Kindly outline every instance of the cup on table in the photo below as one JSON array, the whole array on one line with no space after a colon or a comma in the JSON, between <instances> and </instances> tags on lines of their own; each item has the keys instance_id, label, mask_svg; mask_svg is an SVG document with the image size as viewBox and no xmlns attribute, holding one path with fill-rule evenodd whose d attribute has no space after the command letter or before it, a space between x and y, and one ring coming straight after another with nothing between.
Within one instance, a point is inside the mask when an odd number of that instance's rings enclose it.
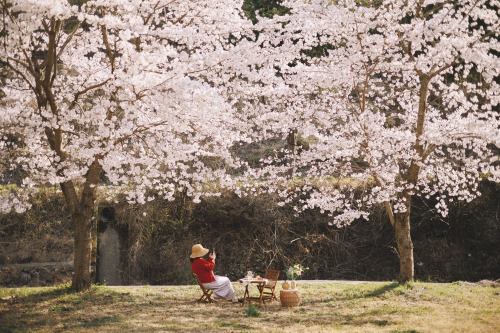
<instances>
[{"instance_id":1,"label":"cup on table","mask_svg":"<svg viewBox=\"0 0 500 333\"><path fill-rule=\"evenodd\" d=\"M249 278L249 279L253 278L253 272L249 270L247 273L247 278Z\"/></svg>"}]
</instances>

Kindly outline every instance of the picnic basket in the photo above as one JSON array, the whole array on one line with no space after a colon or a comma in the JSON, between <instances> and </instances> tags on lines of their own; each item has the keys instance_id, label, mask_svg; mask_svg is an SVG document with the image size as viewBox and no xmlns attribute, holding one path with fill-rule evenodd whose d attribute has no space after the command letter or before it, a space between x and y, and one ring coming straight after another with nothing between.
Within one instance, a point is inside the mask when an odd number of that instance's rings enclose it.
<instances>
[{"instance_id":1,"label":"picnic basket","mask_svg":"<svg viewBox=\"0 0 500 333\"><path fill-rule=\"evenodd\" d=\"M281 290L280 293L280 298L282 307L292 307L300 305L301 301L300 291L298 290Z\"/></svg>"}]
</instances>

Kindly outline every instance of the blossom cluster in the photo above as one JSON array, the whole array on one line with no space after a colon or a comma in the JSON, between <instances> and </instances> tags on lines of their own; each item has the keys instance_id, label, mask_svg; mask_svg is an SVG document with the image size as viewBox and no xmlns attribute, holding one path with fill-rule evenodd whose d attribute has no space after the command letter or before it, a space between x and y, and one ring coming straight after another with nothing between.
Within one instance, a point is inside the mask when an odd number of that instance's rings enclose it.
<instances>
[{"instance_id":1,"label":"blossom cluster","mask_svg":"<svg viewBox=\"0 0 500 333\"><path fill-rule=\"evenodd\" d=\"M91 168L104 174L109 185L125 186L130 202L143 203L151 199L145 193L151 188L169 201L181 190L198 203L202 195L212 195L209 184L231 188L238 194L277 193L279 206L294 205L297 212L318 208L332 217L331 225L344 226L359 218L368 218L369 206L384 204L390 216L403 217L409 212L412 196L435 197L435 210L446 216L448 200L469 201L480 195L477 184L484 177L500 183L498 151L500 144L500 83L500 53L498 1L464 0L457 4L435 0L420 2L390 0L371 5L355 0L282 1L291 10L286 16L260 17L254 26L241 12L242 1L92 0L73 7L70 1L11 0L0 3L5 18L0 21L2 48L0 62L10 69L3 92L7 95L0 106L1 143L13 136L22 136L23 146L11 163L27 175L22 185L80 183L92 190L98 185L99 177L89 178ZM234 146L276 138L289 139L291 133L299 133L311 146L298 152L294 146L276 152L254 169L231 153ZM295 185L294 176L303 182Z\"/></svg>"}]
</instances>

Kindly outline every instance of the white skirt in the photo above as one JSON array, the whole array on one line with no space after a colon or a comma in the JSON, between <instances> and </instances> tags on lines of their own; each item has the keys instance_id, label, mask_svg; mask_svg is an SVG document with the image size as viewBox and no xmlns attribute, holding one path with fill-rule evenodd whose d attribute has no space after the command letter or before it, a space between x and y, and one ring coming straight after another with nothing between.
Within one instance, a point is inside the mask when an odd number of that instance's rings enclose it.
<instances>
[{"instance_id":1,"label":"white skirt","mask_svg":"<svg viewBox=\"0 0 500 333\"><path fill-rule=\"evenodd\" d=\"M203 283L204 287L213 290L215 300L216 299L223 299L231 301L235 298L234 290L231 282L228 277L222 276L214 275L216 281L208 283Z\"/></svg>"}]
</instances>

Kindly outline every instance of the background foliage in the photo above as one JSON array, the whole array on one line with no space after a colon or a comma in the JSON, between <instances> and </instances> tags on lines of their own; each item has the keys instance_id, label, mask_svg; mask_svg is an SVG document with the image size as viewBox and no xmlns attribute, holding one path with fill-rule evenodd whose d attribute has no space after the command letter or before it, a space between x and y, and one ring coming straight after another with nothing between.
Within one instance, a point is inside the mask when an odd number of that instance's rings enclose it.
<instances>
[{"instance_id":1,"label":"background foliage","mask_svg":"<svg viewBox=\"0 0 500 333\"><path fill-rule=\"evenodd\" d=\"M200 243L209 248L215 247L217 254L216 274L227 275L232 281L242 276L249 267L261 274L268 268L282 270L292 264L300 263L308 268L303 279L393 280L398 270L398 259L393 238L393 232L382 207L375 207L370 222L358 221L344 228L329 226L330 219L317 211L307 211L298 217L289 206L277 207L273 195L241 198L232 193L226 192L220 197L205 198L197 205L180 193L174 202L159 199L142 205L130 205L123 199L111 203L101 200L99 207L114 207L116 226L125 242L122 267L125 282L132 284L189 284L193 282L188 257L193 244ZM412 223L415 249L416 279L427 281L442 281L496 279L500 276L500 222L498 218L500 186L483 181L481 188L484 194L470 203L451 203L450 214L445 219L433 210L434 200L414 200ZM64 203L54 190L46 189L37 196L32 209L23 214L11 213L0 218L1 264L29 262L63 261L72 259L71 223L65 213Z\"/></svg>"}]
</instances>

